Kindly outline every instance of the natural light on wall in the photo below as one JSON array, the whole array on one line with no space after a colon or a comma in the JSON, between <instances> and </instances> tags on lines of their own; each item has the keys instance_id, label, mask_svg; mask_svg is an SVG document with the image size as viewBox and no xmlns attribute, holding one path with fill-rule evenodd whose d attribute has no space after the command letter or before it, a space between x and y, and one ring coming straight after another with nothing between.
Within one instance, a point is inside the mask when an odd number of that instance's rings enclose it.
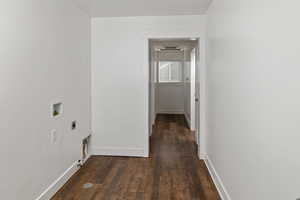
<instances>
[{"instance_id":1,"label":"natural light on wall","mask_svg":"<svg viewBox=\"0 0 300 200\"><path fill-rule=\"evenodd\" d=\"M182 82L182 63L180 62L159 62L159 73L158 71L159 82Z\"/></svg>"}]
</instances>

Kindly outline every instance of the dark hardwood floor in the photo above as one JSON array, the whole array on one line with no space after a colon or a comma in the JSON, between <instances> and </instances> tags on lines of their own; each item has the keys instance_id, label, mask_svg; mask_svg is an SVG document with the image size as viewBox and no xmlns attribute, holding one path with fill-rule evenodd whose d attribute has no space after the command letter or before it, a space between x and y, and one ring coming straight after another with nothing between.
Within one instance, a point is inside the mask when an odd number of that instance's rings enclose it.
<instances>
[{"instance_id":1,"label":"dark hardwood floor","mask_svg":"<svg viewBox=\"0 0 300 200\"><path fill-rule=\"evenodd\" d=\"M150 158L136 158L95 156L91 157L87 162L51 200L216 200L220 199L206 167L204 163L197 158L197 147L194 138L193 133L188 130L183 115L158 115L154 132L151 138L151 151ZM86 189L83 187L85 183L93 183L92 187Z\"/></svg>"}]
</instances>

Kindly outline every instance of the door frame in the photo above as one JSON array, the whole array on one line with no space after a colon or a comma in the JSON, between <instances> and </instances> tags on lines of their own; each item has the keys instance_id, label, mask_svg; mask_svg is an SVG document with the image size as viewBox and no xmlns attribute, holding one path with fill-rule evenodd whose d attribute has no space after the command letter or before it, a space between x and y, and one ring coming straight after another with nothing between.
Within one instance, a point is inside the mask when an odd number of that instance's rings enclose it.
<instances>
[{"instance_id":1,"label":"door frame","mask_svg":"<svg viewBox=\"0 0 300 200\"><path fill-rule=\"evenodd\" d=\"M197 63L197 46L193 47L190 53L190 58L191 58L190 62L191 66L191 91L190 95L191 113L191 130L195 132L195 136L197 145L199 145L199 118L200 120L199 111L199 91L200 93L199 86L199 73L198 69L199 67Z\"/></svg>"},{"instance_id":2,"label":"door frame","mask_svg":"<svg viewBox=\"0 0 300 200\"><path fill-rule=\"evenodd\" d=\"M205 39L198 37L149 37L146 39L147 47L147 81L148 85L147 100L147 119L148 123L147 128L148 126L148 131L146 135L147 136L145 152L150 152L150 137L152 133L151 106L151 82L152 78L151 65L151 40L180 40L189 39L193 38L198 41L196 47L196 72L195 76L196 76L195 86L196 90L195 94L198 99L198 106L195 106L195 122L197 138L198 152L198 157L201 159L205 159L206 152L205 151L206 142L205 138L206 130L206 119L205 106L206 100L205 71Z\"/></svg>"}]
</instances>

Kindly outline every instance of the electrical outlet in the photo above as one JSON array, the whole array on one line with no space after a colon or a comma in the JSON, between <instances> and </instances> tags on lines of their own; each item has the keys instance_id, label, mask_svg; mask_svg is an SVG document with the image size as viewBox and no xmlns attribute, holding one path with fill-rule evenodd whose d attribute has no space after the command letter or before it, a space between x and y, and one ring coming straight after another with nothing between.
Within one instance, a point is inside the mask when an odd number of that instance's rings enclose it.
<instances>
[{"instance_id":1,"label":"electrical outlet","mask_svg":"<svg viewBox=\"0 0 300 200\"><path fill-rule=\"evenodd\" d=\"M51 143L54 144L56 143L57 139L57 132L54 128L51 132L50 137Z\"/></svg>"}]
</instances>

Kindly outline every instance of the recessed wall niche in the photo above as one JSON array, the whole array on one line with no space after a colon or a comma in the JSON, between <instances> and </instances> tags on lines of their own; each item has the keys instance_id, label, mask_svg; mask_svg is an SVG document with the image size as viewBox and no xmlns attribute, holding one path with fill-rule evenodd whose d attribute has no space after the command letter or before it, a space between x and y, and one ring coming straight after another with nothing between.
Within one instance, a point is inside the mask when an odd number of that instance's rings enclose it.
<instances>
[{"instance_id":1,"label":"recessed wall niche","mask_svg":"<svg viewBox=\"0 0 300 200\"><path fill-rule=\"evenodd\" d=\"M61 102L57 102L59 103L52 104L52 117L57 117L61 115L62 113L62 103Z\"/></svg>"}]
</instances>

